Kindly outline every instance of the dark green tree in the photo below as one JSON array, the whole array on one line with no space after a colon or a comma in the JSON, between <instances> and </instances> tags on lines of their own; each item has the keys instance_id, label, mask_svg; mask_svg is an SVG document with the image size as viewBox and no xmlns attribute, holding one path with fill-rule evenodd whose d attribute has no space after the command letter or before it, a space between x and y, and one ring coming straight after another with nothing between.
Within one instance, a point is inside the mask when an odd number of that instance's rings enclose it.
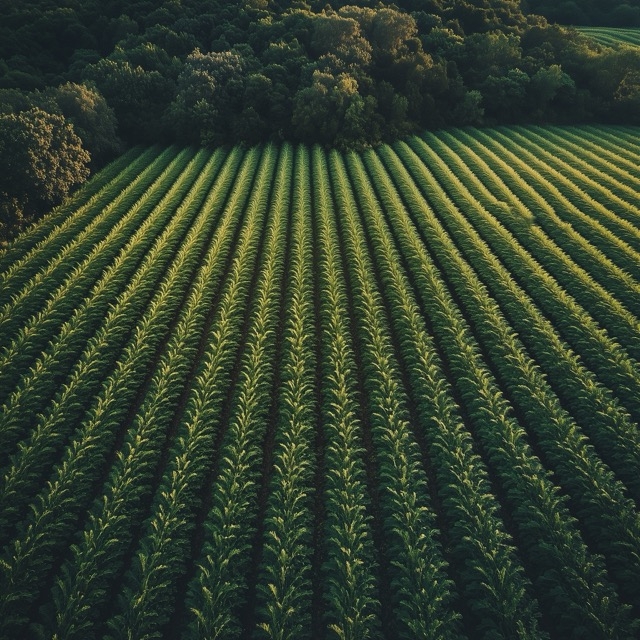
<instances>
[{"instance_id":1,"label":"dark green tree","mask_svg":"<svg viewBox=\"0 0 640 640\"><path fill-rule=\"evenodd\" d=\"M183 69L178 79L178 91L176 97L169 110L169 117L179 139L184 142L199 144L218 144L227 142L232 129L229 125L243 109L243 97L245 92L247 75L250 65L241 53L234 51L204 53L197 49L188 56Z\"/></svg>"},{"instance_id":2,"label":"dark green tree","mask_svg":"<svg viewBox=\"0 0 640 640\"><path fill-rule=\"evenodd\" d=\"M343 72L337 76L317 69L313 74L311 85L300 90L295 97L292 122L294 136L304 142L319 142L327 145L346 146L347 140L360 144L367 140L366 117L371 111L371 104L367 105L359 93L357 79ZM342 130L346 122L349 130Z\"/></svg>"},{"instance_id":3,"label":"dark green tree","mask_svg":"<svg viewBox=\"0 0 640 640\"><path fill-rule=\"evenodd\" d=\"M49 113L37 108L14 114L0 115L0 224L0 237L7 238L49 208L60 203L69 193L73 187L84 182L89 174L90 155L83 147L80 139L75 133L72 126L63 116Z\"/></svg>"},{"instance_id":4,"label":"dark green tree","mask_svg":"<svg viewBox=\"0 0 640 640\"><path fill-rule=\"evenodd\" d=\"M119 125L119 132L129 142L155 143L166 138L162 125L162 117L175 92L174 70L170 65L162 66L167 59L157 47L149 46L135 49L130 52L118 48L109 58L102 58L98 63L88 66L83 73L83 80L95 84L116 114ZM145 66L141 65L143 59Z\"/></svg>"},{"instance_id":5,"label":"dark green tree","mask_svg":"<svg viewBox=\"0 0 640 640\"><path fill-rule=\"evenodd\" d=\"M554 64L547 67L542 67L532 76L528 90L528 99L533 115L540 119L549 111L549 107L555 103L561 106L568 106L575 95L576 89L575 83L571 77L563 71L560 65Z\"/></svg>"},{"instance_id":6,"label":"dark green tree","mask_svg":"<svg viewBox=\"0 0 640 640\"><path fill-rule=\"evenodd\" d=\"M56 103L65 119L72 124L75 132L80 137L84 148L91 154L92 164L99 167L122 150L122 143L117 134L117 128L118 124L114 113L98 90L85 84L79 84L68 82L51 91L51 98Z\"/></svg>"}]
</instances>

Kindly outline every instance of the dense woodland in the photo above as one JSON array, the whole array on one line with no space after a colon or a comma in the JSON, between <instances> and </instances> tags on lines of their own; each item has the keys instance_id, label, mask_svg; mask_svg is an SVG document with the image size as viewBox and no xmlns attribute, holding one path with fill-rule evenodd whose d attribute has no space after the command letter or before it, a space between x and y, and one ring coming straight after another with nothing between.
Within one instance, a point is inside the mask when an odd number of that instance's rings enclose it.
<instances>
[{"instance_id":1,"label":"dense woodland","mask_svg":"<svg viewBox=\"0 0 640 640\"><path fill-rule=\"evenodd\" d=\"M22 227L35 213L51 207L95 169L128 145L160 143L213 145L270 140L292 140L342 148L361 148L427 128L505 123L640 122L640 49L605 47L528 11L545 10L548 3L529 1L527 7L518 0L403 0L393 4L375 1L321 2L298 0L171 0L159 1L35 0L0 0L0 234ZM604 4L583 2L584 10Z\"/></svg>"},{"instance_id":2,"label":"dense woodland","mask_svg":"<svg viewBox=\"0 0 640 640\"><path fill-rule=\"evenodd\" d=\"M526 10L543 15L549 20L563 24L589 26L636 27L640 27L640 0L525 0L523 4Z\"/></svg>"}]
</instances>

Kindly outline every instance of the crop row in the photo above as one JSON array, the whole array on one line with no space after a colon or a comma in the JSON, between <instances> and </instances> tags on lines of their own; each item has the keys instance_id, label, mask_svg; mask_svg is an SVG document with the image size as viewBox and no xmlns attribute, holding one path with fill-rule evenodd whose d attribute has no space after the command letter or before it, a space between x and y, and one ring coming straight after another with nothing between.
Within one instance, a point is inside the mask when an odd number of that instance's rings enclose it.
<instances>
[{"instance_id":1,"label":"crop row","mask_svg":"<svg viewBox=\"0 0 640 640\"><path fill-rule=\"evenodd\" d=\"M225 150L134 149L0 254L0 637L100 638L449 639L632 639L640 629L640 500L640 266L638 131L620 127L505 127L432 133L355 154L287 144Z\"/></svg>"}]
</instances>

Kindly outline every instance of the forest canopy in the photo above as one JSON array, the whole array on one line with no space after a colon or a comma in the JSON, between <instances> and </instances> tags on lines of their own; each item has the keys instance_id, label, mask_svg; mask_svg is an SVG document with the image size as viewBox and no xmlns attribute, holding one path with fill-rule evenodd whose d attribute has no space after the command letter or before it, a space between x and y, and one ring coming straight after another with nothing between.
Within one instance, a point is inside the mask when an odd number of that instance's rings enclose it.
<instances>
[{"instance_id":1,"label":"forest canopy","mask_svg":"<svg viewBox=\"0 0 640 640\"><path fill-rule=\"evenodd\" d=\"M126 0L21 0L0 0L0 113L4 118L39 109L69 122L96 168L127 145L159 143L214 145L287 139L343 148L359 148L428 128L522 122L640 122L640 49L606 47L531 12L545 9L552 3L512 0L431 0L324 2L297 0ZM603 10L604 4L593 0L579 5ZM55 201L63 192L51 198L32 198L33 202Z\"/></svg>"},{"instance_id":2,"label":"forest canopy","mask_svg":"<svg viewBox=\"0 0 640 640\"><path fill-rule=\"evenodd\" d=\"M527 0L523 3L527 11L545 16L548 20L562 24L586 26L635 27L640 27L640 2L636 0Z\"/></svg>"}]
</instances>

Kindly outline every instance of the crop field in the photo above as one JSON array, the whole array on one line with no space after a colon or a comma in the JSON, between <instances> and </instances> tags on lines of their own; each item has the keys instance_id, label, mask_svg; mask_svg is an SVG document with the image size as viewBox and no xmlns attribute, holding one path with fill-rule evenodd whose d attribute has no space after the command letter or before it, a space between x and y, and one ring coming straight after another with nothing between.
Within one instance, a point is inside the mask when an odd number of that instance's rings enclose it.
<instances>
[{"instance_id":1,"label":"crop field","mask_svg":"<svg viewBox=\"0 0 640 640\"><path fill-rule=\"evenodd\" d=\"M640 607L640 129L617 127L527 127L444 130L355 154L287 144L212 150L165 148L133 149L99 173L65 205L13 242L0 257L0 638L141 638L544 639L636 638Z\"/></svg>"},{"instance_id":2,"label":"crop field","mask_svg":"<svg viewBox=\"0 0 640 640\"><path fill-rule=\"evenodd\" d=\"M640 46L640 28L595 27L577 27L578 31L604 45L614 45L623 44Z\"/></svg>"}]
</instances>

